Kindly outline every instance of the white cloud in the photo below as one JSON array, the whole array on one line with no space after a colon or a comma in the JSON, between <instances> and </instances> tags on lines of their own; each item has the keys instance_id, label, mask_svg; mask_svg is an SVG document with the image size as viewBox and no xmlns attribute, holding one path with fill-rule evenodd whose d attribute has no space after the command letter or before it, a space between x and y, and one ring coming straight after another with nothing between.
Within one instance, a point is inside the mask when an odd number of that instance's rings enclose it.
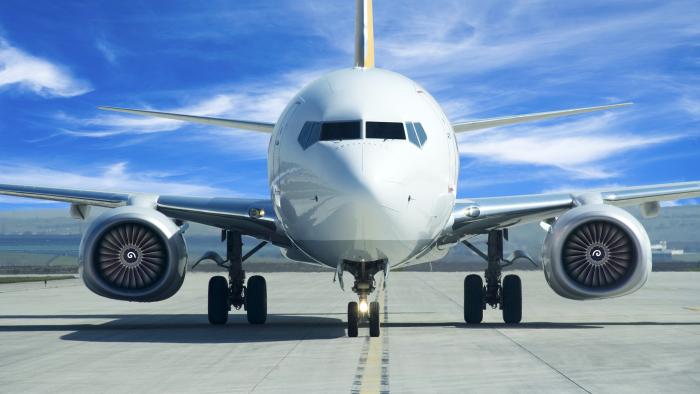
<instances>
[{"instance_id":1,"label":"white cloud","mask_svg":"<svg viewBox=\"0 0 700 394\"><path fill-rule=\"evenodd\" d=\"M620 131L615 122L615 115L608 114L549 126L521 126L471 133L464 133L459 136L461 154L489 162L512 164L525 164L556 167L566 171L573 177L587 179L607 178L616 174L614 168L608 168L603 161L625 152L667 142L680 136L637 135Z\"/></svg>"},{"instance_id":2,"label":"white cloud","mask_svg":"<svg viewBox=\"0 0 700 394\"><path fill-rule=\"evenodd\" d=\"M79 95L89 92L91 88L88 82L75 78L63 67L41 58L29 54L11 45L0 37L0 88L14 86L31 91L39 95L47 97L70 97Z\"/></svg>"},{"instance_id":3,"label":"white cloud","mask_svg":"<svg viewBox=\"0 0 700 394\"><path fill-rule=\"evenodd\" d=\"M262 133L226 128L200 125L167 119L129 115L115 114L105 112L91 118L76 118L60 113L57 118L67 124L62 134L76 137L101 138L125 135L141 135L176 131L185 128L196 128L198 132L187 134L188 138L200 141L204 140L216 142L217 148L244 154L248 158L265 158L269 135ZM276 122L278 117L291 98L306 84L320 75L323 71L312 70L289 73L276 80L252 83L236 86L233 93L231 87L221 87L217 89L220 93L211 96L204 96L178 107L162 108L125 104L123 105L146 109L190 115L255 121Z\"/></svg>"},{"instance_id":4,"label":"white cloud","mask_svg":"<svg viewBox=\"0 0 700 394\"><path fill-rule=\"evenodd\" d=\"M109 42L103 37L98 37L95 42L95 47L105 58L109 63L113 64L117 63L119 51Z\"/></svg>"},{"instance_id":5,"label":"white cloud","mask_svg":"<svg viewBox=\"0 0 700 394\"><path fill-rule=\"evenodd\" d=\"M700 204L700 200L698 199L685 199L681 200L669 201L664 201L660 202L661 206L664 207L672 207L683 206L696 205Z\"/></svg>"},{"instance_id":6,"label":"white cloud","mask_svg":"<svg viewBox=\"0 0 700 394\"><path fill-rule=\"evenodd\" d=\"M240 194L230 190L215 188L194 182L175 180L173 174L148 172L129 172L127 162L116 162L89 174L44 167L31 164L0 163L0 183L74 189L114 192L139 192L161 194L191 196L225 196L232 197ZM16 198L2 198L4 203L36 203L36 201Z\"/></svg>"},{"instance_id":7,"label":"white cloud","mask_svg":"<svg viewBox=\"0 0 700 394\"><path fill-rule=\"evenodd\" d=\"M607 183L603 184L600 184L584 186L575 184L563 184L553 188L549 188L542 191L543 194L551 194L566 193L579 194L585 192L615 190L627 187L616 183Z\"/></svg>"},{"instance_id":8,"label":"white cloud","mask_svg":"<svg viewBox=\"0 0 700 394\"><path fill-rule=\"evenodd\" d=\"M700 98L697 98L688 96L684 96L679 100L679 104L680 108L687 112L689 114L696 118L700 118Z\"/></svg>"},{"instance_id":9,"label":"white cloud","mask_svg":"<svg viewBox=\"0 0 700 394\"><path fill-rule=\"evenodd\" d=\"M553 20L550 3L516 2L508 7L487 2L446 1L438 7L431 3L404 8L410 12L397 12L379 23L391 26L378 37L378 62L383 62L391 67L419 74L442 72L453 74L467 74L493 70L508 65L537 65L557 68L561 66L547 61L553 57L565 54L568 59L567 69L578 66L589 67L594 63L607 64L613 59L626 58L633 54L654 52L677 45L697 35L697 16L694 2L659 3L644 7L622 7L607 17L582 15L564 6ZM425 16L429 8L430 18Z\"/></svg>"}]
</instances>

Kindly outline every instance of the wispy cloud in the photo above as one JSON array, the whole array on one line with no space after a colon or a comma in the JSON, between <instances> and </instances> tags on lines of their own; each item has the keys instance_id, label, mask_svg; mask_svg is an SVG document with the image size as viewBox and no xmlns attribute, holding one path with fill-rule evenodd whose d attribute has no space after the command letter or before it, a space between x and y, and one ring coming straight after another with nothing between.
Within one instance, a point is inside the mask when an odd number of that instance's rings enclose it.
<instances>
[{"instance_id":1,"label":"wispy cloud","mask_svg":"<svg viewBox=\"0 0 700 394\"><path fill-rule=\"evenodd\" d=\"M118 57L120 51L102 35L95 40L95 47L104 57L109 63L113 64L117 64Z\"/></svg>"},{"instance_id":2,"label":"wispy cloud","mask_svg":"<svg viewBox=\"0 0 700 394\"><path fill-rule=\"evenodd\" d=\"M0 163L0 183L65 188L83 190L110 191L115 192L137 192L194 196L235 196L240 194L231 190L221 189L194 182L183 181L177 174L170 174L166 172L137 172L129 171L127 162L117 162L105 166L95 171L68 171L61 169L43 167L31 164ZM20 203L35 203L35 201L16 198L8 198L3 202Z\"/></svg>"},{"instance_id":3,"label":"wispy cloud","mask_svg":"<svg viewBox=\"0 0 700 394\"><path fill-rule=\"evenodd\" d=\"M615 115L607 114L553 125L539 126L521 126L475 133L465 133L459 136L460 153L483 161L510 164L528 164L540 166L553 166L566 171L575 178L592 179L607 178L616 175L616 171L606 166L604 161L625 152L667 142L680 137L672 135L637 135L623 131L616 123Z\"/></svg>"},{"instance_id":4,"label":"wispy cloud","mask_svg":"<svg viewBox=\"0 0 700 394\"><path fill-rule=\"evenodd\" d=\"M88 82L75 77L62 66L36 56L31 55L11 45L0 36L0 88L9 87L17 87L47 97L68 97L80 95L89 92L91 88Z\"/></svg>"},{"instance_id":5,"label":"wispy cloud","mask_svg":"<svg viewBox=\"0 0 700 394\"><path fill-rule=\"evenodd\" d=\"M692 116L697 119L700 118L700 98L693 97L687 96L683 96L679 101L679 105L681 109L682 109Z\"/></svg>"},{"instance_id":6,"label":"wispy cloud","mask_svg":"<svg viewBox=\"0 0 700 394\"><path fill-rule=\"evenodd\" d=\"M604 17L591 13L582 16L572 5L569 10L568 23L551 23L550 4L534 2L513 2L512 6L502 7L486 3L474 3L450 1L438 8L429 3L423 6L431 8L431 17L427 18L423 12L402 13L393 16L392 27L381 39L382 53L391 66L401 69L424 69L431 72L448 71L452 73L474 73L514 64L532 64L532 60L549 67L559 67L546 60L564 52L575 56L567 67L579 64L589 66L594 63L607 64L614 58L623 58L633 53L654 52L677 45L698 34L697 17L692 10L697 5L693 2L671 2L609 11ZM589 56L605 50L605 58Z\"/></svg>"},{"instance_id":7,"label":"wispy cloud","mask_svg":"<svg viewBox=\"0 0 700 394\"><path fill-rule=\"evenodd\" d=\"M305 84L318 77L323 71L305 70L286 74L275 81L258 82L238 85L234 87L228 86L216 88L217 94L201 96L182 106L159 108L148 105L140 108L190 115L257 121L275 122L288 102ZM269 135L248 131L217 127L196 125L191 123L165 119L132 115L118 115L106 112L90 118L76 118L62 113L56 117L66 125L63 131L64 135L87 138L102 138L126 135L142 135L176 131L186 128L197 128L197 133L190 134L189 138L201 141L205 140L215 143L217 147L240 153L245 152L247 157L261 158L265 156ZM124 103L123 106L140 107L139 104ZM222 144L223 140L231 143Z\"/></svg>"}]
</instances>

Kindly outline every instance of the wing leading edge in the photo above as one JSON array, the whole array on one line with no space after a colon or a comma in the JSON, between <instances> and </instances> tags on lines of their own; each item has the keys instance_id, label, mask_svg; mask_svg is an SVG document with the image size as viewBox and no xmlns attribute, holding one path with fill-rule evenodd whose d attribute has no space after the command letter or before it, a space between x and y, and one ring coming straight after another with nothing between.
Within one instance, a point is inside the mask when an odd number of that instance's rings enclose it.
<instances>
[{"instance_id":1,"label":"wing leading edge","mask_svg":"<svg viewBox=\"0 0 700 394\"><path fill-rule=\"evenodd\" d=\"M191 122L224 127L241 129L267 133L272 133L275 124L271 123L257 122L198 116L179 114L174 113L153 111L122 108L106 106L102 106L97 109L109 111L119 112L143 116L155 117L181 121Z\"/></svg>"},{"instance_id":2,"label":"wing leading edge","mask_svg":"<svg viewBox=\"0 0 700 394\"><path fill-rule=\"evenodd\" d=\"M629 102L610 105L581 108L547 112L509 116L464 122L451 124L455 132L467 132L484 129L521 123L535 121L550 119L559 117L575 115L604 110L612 109L629 106L634 104Z\"/></svg>"},{"instance_id":3,"label":"wing leading edge","mask_svg":"<svg viewBox=\"0 0 700 394\"><path fill-rule=\"evenodd\" d=\"M275 214L270 200L234 198L214 198L155 195L143 193L115 193L69 189L0 184L0 195L38 199L70 203L77 205L113 208L129 205L137 205L158 210L170 218L199 223L225 229L238 231L244 234L268 240L279 246L289 245L290 241L281 233L277 231Z\"/></svg>"},{"instance_id":4,"label":"wing leading edge","mask_svg":"<svg viewBox=\"0 0 700 394\"><path fill-rule=\"evenodd\" d=\"M441 242L446 243L456 242L466 235L483 233L492 229L505 228L517 225L551 219L574 207L586 203L603 203L621 207L700 197L700 182L691 182L663 184L602 190L595 190L573 193L544 194L468 199L457 199L453 212L453 223L446 233Z\"/></svg>"}]
</instances>

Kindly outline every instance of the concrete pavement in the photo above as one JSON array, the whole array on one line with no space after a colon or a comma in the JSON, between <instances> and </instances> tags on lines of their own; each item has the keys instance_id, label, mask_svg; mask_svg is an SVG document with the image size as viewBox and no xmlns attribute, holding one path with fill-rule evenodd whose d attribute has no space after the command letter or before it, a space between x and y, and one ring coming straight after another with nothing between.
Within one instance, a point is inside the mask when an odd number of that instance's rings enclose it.
<instances>
[{"instance_id":1,"label":"concrete pavement","mask_svg":"<svg viewBox=\"0 0 700 394\"><path fill-rule=\"evenodd\" d=\"M548 288L541 272L521 272L524 289L524 322L517 326L505 326L498 310L486 310L484 324L468 327L462 320L462 284L465 273L392 273L387 293L378 295L383 304L382 337L370 339L366 328L360 328L360 338L345 337L345 304L355 298L351 292L341 292L330 273L284 273L264 274L268 281L269 318L266 326L248 326L243 312L234 312L226 326L209 326L206 315L207 274L189 274L181 291L170 300L149 304L130 303L108 300L92 294L77 279L44 288L44 283L0 286L0 392L324 392L542 392L698 392L700 385L700 273L653 273L648 286L630 296L611 300L580 302L561 299Z\"/></svg>"}]
</instances>

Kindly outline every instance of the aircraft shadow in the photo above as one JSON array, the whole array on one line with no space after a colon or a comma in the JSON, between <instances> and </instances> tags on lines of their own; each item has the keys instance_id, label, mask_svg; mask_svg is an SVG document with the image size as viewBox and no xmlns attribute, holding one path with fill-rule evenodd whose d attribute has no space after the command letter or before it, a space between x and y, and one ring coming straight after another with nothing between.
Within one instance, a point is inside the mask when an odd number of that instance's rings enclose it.
<instances>
[{"instance_id":1,"label":"aircraft shadow","mask_svg":"<svg viewBox=\"0 0 700 394\"><path fill-rule=\"evenodd\" d=\"M345 337L345 323L337 318L275 314L268 315L268 319L265 325L250 325L243 314L230 315L228 324L220 326L213 326L208 323L206 315L202 314L142 315L120 315L105 314L101 315L32 315L0 316L0 320L5 319L115 319L105 323L0 325L0 332L41 332L72 331L60 339L71 341L101 342L150 343L235 343L330 339Z\"/></svg>"},{"instance_id":2,"label":"aircraft shadow","mask_svg":"<svg viewBox=\"0 0 700 394\"><path fill-rule=\"evenodd\" d=\"M523 322L515 325L502 323L491 323L469 324L462 322L386 322L381 325L390 328L395 327L399 328L426 327L441 327L471 329L475 330L492 329L516 329L520 330L525 329L548 329L552 330L565 329L601 329L611 326L700 326L700 322L662 322L639 321L635 322Z\"/></svg>"},{"instance_id":3,"label":"aircraft shadow","mask_svg":"<svg viewBox=\"0 0 700 394\"><path fill-rule=\"evenodd\" d=\"M113 319L105 323L12 324L8 325L0 324L0 332L71 332L60 337L64 340L92 342L157 343L247 343L279 341L332 339L346 336L344 314L324 314L312 316L296 314L269 314L267 323L263 325L249 325L244 314L233 314L229 316L229 322L222 326L213 326L209 324L205 314L91 314L87 315L71 314L62 315L0 315L0 323L4 320L39 319L57 319L61 320L80 319ZM601 329L608 327L619 326L700 326L700 322L663 322L645 321L619 322L524 322L517 325L510 325L502 323L483 323L476 325L468 325L462 322L395 322L390 321L381 323L384 328L410 328L431 327L458 328L476 330L492 329L521 330Z\"/></svg>"}]
</instances>

